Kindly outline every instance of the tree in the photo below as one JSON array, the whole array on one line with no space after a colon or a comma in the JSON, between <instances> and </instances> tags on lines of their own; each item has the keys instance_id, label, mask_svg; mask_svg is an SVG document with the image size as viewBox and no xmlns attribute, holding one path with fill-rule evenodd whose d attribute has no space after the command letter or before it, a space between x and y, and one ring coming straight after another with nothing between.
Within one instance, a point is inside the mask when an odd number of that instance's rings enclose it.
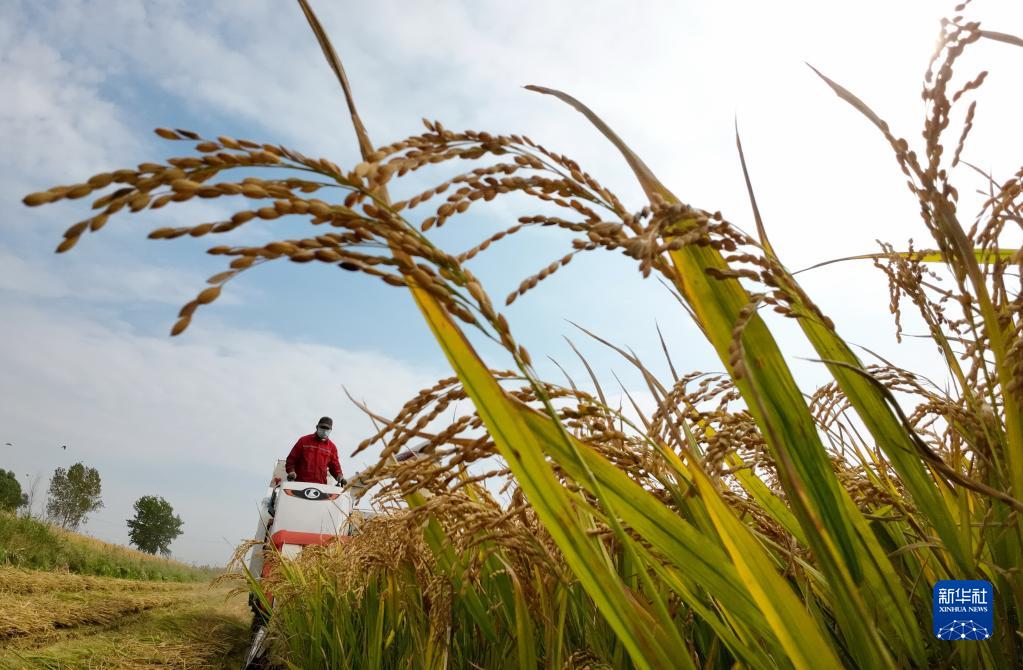
<instances>
[{"instance_id":1,"label":"tree","mask_svg":"<svg viewBox=\"0 0 1023 670\"><path fill-rule=\"evenodd\" d=\"M28 503L28 497L23 492L14 472L0 469L0 510L12 512Z\"/></svg>"},{"instance_id":2,"label":"tree","mask_svg":"<svg viewBox=\"0 0 1023 670\"><path fill-rule=\"evenodd\" d=\"M59 467L55 470L50 482L46 509L48 517L66 529L77 529L86 519L90 513L103 507L101 499L101 478L96 469L85 466L81 463L76 463L66 470Z\"/></svg>"},{"instance_id":3,"label":"tree","mask_svg":"<svg viewBox=\"0 0 1023 670\"><path fill-rule=\"evenodd\" d=\"M26 495L26 502L21 513L28 517L33 518L36 513L36 503L39 498L39 489L42 477L39 473L31 477ZM40 518L43 516L40 511Z\"/></svg>"},{"instance_id":4,"label":"tree","mask_svg":"<svg viewBox=\"0 0 1023 670\"><path fill-rule=\"evenodd\" d=\"M174 514L172 506L160 496L143 496L134 503L135 518L127 520L130 542L143 551L152 554L159 552L165 555L170 553L169 546L172 541L181 534L182 519Z\"/></svg>"}]
</instances>

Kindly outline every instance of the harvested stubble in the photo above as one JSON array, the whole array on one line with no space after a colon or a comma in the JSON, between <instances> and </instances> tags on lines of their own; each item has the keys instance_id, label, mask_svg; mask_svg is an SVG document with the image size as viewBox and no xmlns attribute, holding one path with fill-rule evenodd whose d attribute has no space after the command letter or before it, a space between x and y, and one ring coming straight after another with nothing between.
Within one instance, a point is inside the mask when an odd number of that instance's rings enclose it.
<instances>
[{"instance_id":1,"label":"harvested stubble","mask_svg":"<svg viewBox=\"0 0 1023 670\"><path fill-rule=\"evenodd\" d=\"M186 583L149 581L89 576L62 572L50 572L29 570L0 566L0 595L24 595L36 593L46 593L58 590L65 592L92 591L98 590L109 591L169 592L187 590L195 586Z\"/></svg>"},{"instance_id":2,"label":"harvested stubble","mask_svg":"<svg viewBox=\"0 0 1023 670\"><path fill-rule=\"evenodd\" d=\"M284 603L274 620L279 650L297 666L408 667L820 668L1021 667L1023 651L1016 634L1023 608L1023 528L1018 514L1023 510L1023 305L1019 279L1023 250L1001 247L1023 220L1023 169L1001 183L988 176L990 192L973 226L962 226L951 176L974 118L972 102L949 164L942 146L953 105L974 94L985 76L955 82L953 65L982 38L1023 46L1023 39L984 30L961 15L945 23L924 86L925 130L919 154L852 93L825 78L833 90L878 127L895 152L936 249L870 254L890 277L894 312L907 300L919 311L947 367L948 384L935 385L888 362L865 366L772 248L753 200L754 238L719 214L683 204L595 114L567 94L538 88L576 107L622 152L650 202L633 211L575 162L522 136L456 131L426 121L426 133L375 149L357 115L343 68L306 1L299 0L348 99L364 160L349 170L278 146L169 130L156 131L167 140L194 140L201 155L145 164L28 196L29 206L88 195L113 183L124 185L93 203L100 214L70 227L57 251L65 251L120 210L140 211L194 198L244 197L265 202L226 221L152 232L155 239L228 232L251 222L296 215L337 230L255 247L215 246L209 252L235 259L179 315L174 335L238 273L274 259L330 263L408 288L456 374L418 395L359 448L385 443L376 472L386 496L404 499L411 511L369 525L360 540L282 563L274 587ZM517 300L584 251L622 251L645 276L655 271L672 287L718 355L726 374L656 377L626 350L618 350L642 375L658 410L634 425L608 404L595 376L592 394L545 383L466 263L525 226L557 227L577 234L568 252L522 282L505 302ZM949 578L991 580L997 593L995 638L972 647L939 642L929 633L930 584ZM562 216L531 215L459 256L437 249L423 233L508 192L526 194ZM764 307L796 321L833 381L804 397L762 313ZM390 202L386 187L398 177L453 159L492 161L401 202ZM466 324L502 344L516 365L512 372L494 372L474 350L462 329ZM301 177L213 181L237 166L287 168ZM424 459L396 464L389 459L410 440L428 439ZM512 503L499 506L475 479L505 479ZM474 408L445 428L436 427L445 410L461 399ZM499 464L485 475L470 476L467 467L486 458ZM415 224L417 210L446 192L446 200ZM931 282L925 263L937 263L947 287ZM326 188L344 195L333 202L305 197Z\"/></svg>"},{"instance_id":3,"label":"harvested stubble","mask_svg":"<svg viewBox=\"0 0 1023 670\"><path fill-rule=\"evenodd\" d=\"M206 585L138 581L23 570L0 567L0 642L6 644L15 641L37 643L59 637L70 629L91 626L105 626L117 624L125 617L151 609L181 604L193 597L197 589L207 589Z\"/></svg>"},{"instance_id":4,"label":"harvested stubble","mask_svg":"<svg viewBox=\"0 0 1023 670\"><path fill-rule=\"evenodd\" d=\"M79 621L50 635L0 640L0 669L41 668L105 668L127 670L173 667L180 668L237 668L249 631L245 598L226 600L227 591L194 584L182 587L173 600L141 603L135 591L113 592L113 596L125 597L138 608L115 613L108 607L99 608L103 620L84 625ZM45 608L50 605L41 598L37 602L38 607Z\"/></svg>"}]
</instances>

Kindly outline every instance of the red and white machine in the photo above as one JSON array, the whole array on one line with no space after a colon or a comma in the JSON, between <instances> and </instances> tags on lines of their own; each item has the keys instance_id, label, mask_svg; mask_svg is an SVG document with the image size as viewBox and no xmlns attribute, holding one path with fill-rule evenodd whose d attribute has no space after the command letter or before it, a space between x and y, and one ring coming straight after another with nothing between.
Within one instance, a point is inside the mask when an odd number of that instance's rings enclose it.
<instances>
[{"instance_id":1,"label":"red and white machine","mask_svg":"<svg viewBox=\"0 0 1023 670\"><path fill-rule=\"evenodd\" d=\"M255 580L260 581L269 574L271 566L265 562L265 553L275 551L285 558L292 558L298 555L304 547L346 540L358 532L353 513L357 502L372 486L364 472L357 473L350 478L346 487L286 480L285 460L278 460L265 498L260 502L259 519L254 539L263 543L253 548L248 565L249 572ZM269 608L264 605L264 600L252 593L249 601L254 613L252 639L243 668L250 670L266 668L266 625L273 607L273 596L268 594ZM418 457L425 444L394 457L399 462ZM358 516L362 519L373 517L377 513L360 508Z\"/></svg>"},{"instance_id":2,"label":"red and white machine","mask_svg":"<svg viewBox=\"0 0 1023 670\"><path fill-rule=\"evenodd\" d=\"M259 520L254 539L263 543L253 547L248 564L249 573L258 582L268 575L272 565L265 561L266 553L275 551L284 558L294 558L307 546L346 540L356 532L352 518L355 500L362 492L358 483L353 482L345 489L334 485L292 481L286 481L285 460L278 460L266 496L260 503ZM246 660L245 668L260 668L265 654L265 626L270 614L264 600L253 593L248 600L254 612L253 637ZM269 595L270 610L273 606L273 596Z\"/></svg>"},{"instance_id":3,"label":"red and white machine","mask_svg":"<svg viewBox=\"0 0 1023 670\"><path fill-rule=\"evenodd\" d=\"M287 481L282 459L276 465L266 497L260 503L258 523L254 539L264 541L265 547L254 546L249 561L249 572L258 579L264 576L264 550L272 547L285 558L294 558L304 546L326 544L350 536L355 532L350 519L354 506L354 499L348 491L337 486L307 482Z\"/></svg>"}]
</instances>

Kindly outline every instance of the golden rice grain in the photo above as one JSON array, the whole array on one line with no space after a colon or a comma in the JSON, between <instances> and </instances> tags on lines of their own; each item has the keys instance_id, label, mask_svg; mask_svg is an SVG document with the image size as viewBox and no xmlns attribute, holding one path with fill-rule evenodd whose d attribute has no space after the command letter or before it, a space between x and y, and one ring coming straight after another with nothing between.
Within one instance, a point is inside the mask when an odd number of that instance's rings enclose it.
<instances>
[{"instance_id":1,"label":"golden rice grain","mask_svg":"<svg viewBox=\"0 0 1023 670\"><path fill-rule=\"evenodd\" d=\"M23 199L23 203L28 206L33 207L38 206L52 202L57 199L55 195L47 191L31 193Z\"/></svg>"},{"instance_id":2,"label":"golden rice grain","mask_svg":"<svg viewBox=\"0 0 1023 670\"><path fill-rule=\"evenodd\" d=\"M196 301L201 305L208 304L214 301L221 294L221 286L211 286L200 292L196 298Z\"/></svg>"},{"instance_id":3,"label":"golden rice grain","mask_svg":"<svg viewBox=\"0 0 1023 670\"><path fill-rule=\"evenodd\" d=\"M175 323L170 332L170 336L175 336L179 335L186 330L189 325L191 320L191 316L186 316L181 318Z\"/></svg>"}]
</instances>

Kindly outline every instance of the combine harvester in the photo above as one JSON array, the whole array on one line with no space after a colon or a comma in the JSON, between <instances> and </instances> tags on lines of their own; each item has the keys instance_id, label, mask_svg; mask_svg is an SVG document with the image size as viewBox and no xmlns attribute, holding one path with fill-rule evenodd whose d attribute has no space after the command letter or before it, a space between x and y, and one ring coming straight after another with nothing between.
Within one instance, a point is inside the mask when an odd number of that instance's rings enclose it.
<instances>
[{"instance_id":1,"label":"combine harvester","mask_svg":"<svg viewBox=\"0 0 1023 670\"><path fill-rule=\"evenodd\" d=\"M258 524L254 539L263 543L253 547L247 569L257 584L269 575L272 565L264 561L267 552L275 552L285 559L295 558L305 547L345 541L358 532L356 517L363 520L374 516L376 512L354 508L357 502L373 484L364 482L363 472L355 474L344 488L332 485L286 480L285 460L278 460L269 484L267 495L260 503ZM252 638L246 655L245 670L268 669L267 625L272 614L274 600L271 593L262 598L253 590L249 596L249 604L253 611ZM396 461L403 461L417 456L418 449L397 455Z\"/></svg>"}]
</instances>

